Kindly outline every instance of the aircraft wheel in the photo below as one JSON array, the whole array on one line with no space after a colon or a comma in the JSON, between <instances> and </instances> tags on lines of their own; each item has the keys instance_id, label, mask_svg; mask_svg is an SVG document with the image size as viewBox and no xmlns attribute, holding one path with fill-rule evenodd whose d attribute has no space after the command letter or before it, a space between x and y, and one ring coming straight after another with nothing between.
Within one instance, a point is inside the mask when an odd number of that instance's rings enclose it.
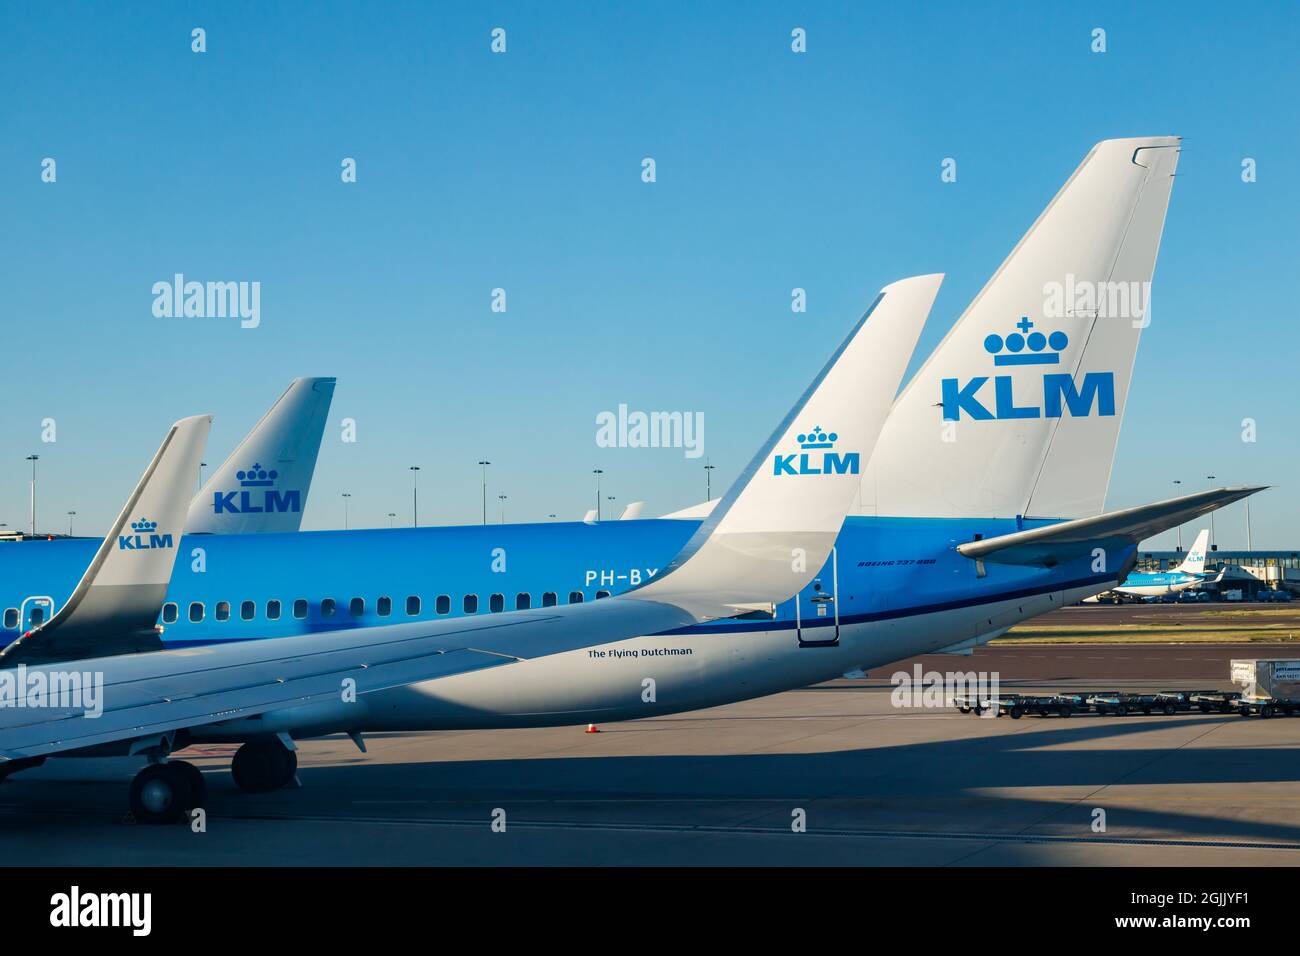
<instances>
[{"instance_id":1,"label":"aircraft wheel","mask_svg":"<svg viewBox=\"0 0 1300 956\"><path fill-rule=\"evenodd\" d=\"M1019 719L1022 715L1022 711L1020 707L1013 707L1009 712L1009 716L1013 719Z\"/></svg>"},{"instance_id":2,"label":"aircraft wheel","mask_svg":"<svg viewBox=\"0 0 1300 956\"><path fill-rule=\"evenodd\" d=\"M1126 706L1120 705L1115 709L1114 713L1118 716L1122 717L1127 716L1128 710Z\"/></svg>"},{"instance_id":3,"label":"aircraft wheel","mask_svg":"<svg viewBox=\"0 0 1300 956\"><path fill-rule=\"evenodd\" d=\"M169 824L178 822L189 808L194 805L191 774L184 768L193 766L181 762L176 763L151 764L140 771L132 781L129 792L129 801L131 813L137 822L147 824Z\"/></svg>"},{"instance_id":4,"label":"aircraft wheel","mask_svg":"<svg viewBox=\"0 0 1300 956\"><path fill-rule=\"evenodd\" d=\"M202 772L194 765L185 761L170 761L168 765L178 769L177 771L184 774L188 780L189 786L189 798L183 809L187 812L196 808L202 808L206 801L206 785Z\"/></svg>"},{"instance_id":5,"label":"aircraft wheel","mask_svg":"<svg viewBox=\"0 0 1300 956\"><path fill-rule=\"evenodd\" d=\"M971 708L966 706L962 706L958 708L960 713L967 714L971 712Z\"/></svg>"},{"instance_id":6,"label":"aircraft wheel","mask_svg":"<svg viewBox=\"0 0 1300 956\"><path fill-rule=\"evenodd\" d=\"M1166 704L1164 708L1164 714L1168 716L1173 716L1176 712L1176 707L1172 704Z\"/></svg>"},{"instance_id":7,"label":"aircraft wheel","mask_svg":"<svg viewBox=\"0 0 1300 956\"><path fill-rule=\"evenodd\" d=\"M1274 709L1270 706L1266 706L1260 709L1260 716L1263 718L1271 718L1274 714Z\"/></svg>"},{"instance_id":8,"label":"aircraft wheel","mask_svg":"<svg viewBox=\"0 0 1300 956\"><path fill-rule=\"evenodd\" d=\"M236 753L232 761L231 770L235 783L246 792L267 792L283 787L292 780L297 768L296 752L289 750L278 740L258 740L244 743Z\"/></svg>"},{"instance_id":9,"label":"aircraft wheel","mask_svg":"<svg viewBox=\"0 0 1300 956\"><path fill-rule=\"evenodd\" d=\"M1059 711L1061 718L1068 718L1072 716L1073 710L1069 707L1064 707Z\"/></svg>"}]
</instances>

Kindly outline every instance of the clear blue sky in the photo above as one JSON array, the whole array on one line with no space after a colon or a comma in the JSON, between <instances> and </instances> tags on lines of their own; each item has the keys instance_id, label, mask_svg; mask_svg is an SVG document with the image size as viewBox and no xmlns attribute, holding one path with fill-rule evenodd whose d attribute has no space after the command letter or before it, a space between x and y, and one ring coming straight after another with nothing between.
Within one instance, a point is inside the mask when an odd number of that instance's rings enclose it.
<instances>
[{"instance_id":1,"label":"clear blue sky","mask_svg":"<svg viewBox=\"0 0 1300 956\"><path fill-rule=\"evenodd\" d=\"M409 518L409 464L422 465L422 522L477 521L480 457L492 459L489 494L508 494L507 519L578 518L593 500L591 469L604 468L606 493L661 513L702 499L705 472L679 450L596 448L595 414L618 407L702 411L717 492L741 467L883 283L930 270L949 274L920 348L928 352L1095 140L1168 133L1186 137L1108 505L1127 506L1205 484L1203 478L1280 484L1254 503L1255 547L1300 547L1296 502L1298 341L1295 324L1300 138L1295 109L1300 16L1286 4L889 3L521 4L58 3L7 6L0 31L0 236L5 368L0 380L0 522L26 524L28 453L41 453L42 527L59 527L75 508L78 533L103 532L172 419L201 411L217 415L208 458L218 462L295 374L335 374L340 380L305 526L342 526L342 492L351 492L353 524L386 525L389 510ZM194 279L261 281L262 327L244 331L231 319L155 319L151 286L178 271ZM1244 545L1240 504L1218 518L1221 547ZM342 444L337 422L355 417L360 441ZM790 289L808 289L808 313L791 314ZM342 157L358 160L358 183L340 183ZM942 158L957 158L958 183L939 182ZM489 53L489 32L506 28L508 53ZM1259 442L1242 444L1239 422L1257 418ZM1259 182L1240 182L1242 157L1257 159ZM790 53L794 26L808 30L808 53ZM1090 52L1090 30L1106 28L1108 53ZM206 28L208 53L191 53L190 30ZM489 311L492 288L506 288L508 313ZM39 442L44 417L57 419L58 443ZM56 158L58 183L40 182L40 161ZM640 181L644 156L657 160L658 183Z\"/></svg>"}]
</instances>

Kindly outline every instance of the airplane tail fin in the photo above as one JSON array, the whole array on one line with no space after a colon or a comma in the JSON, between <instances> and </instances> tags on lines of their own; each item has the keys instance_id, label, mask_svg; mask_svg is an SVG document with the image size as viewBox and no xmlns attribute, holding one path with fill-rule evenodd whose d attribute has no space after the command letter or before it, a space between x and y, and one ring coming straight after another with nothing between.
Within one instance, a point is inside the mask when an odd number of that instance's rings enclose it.
<instances>
[{"instance_id":1,"label":"airplane tail fin","mask_svg":"<svg viewBox=\"0 0 1300 956\"><path fill-rule=\"evenodd\" d=\"M206 415L182 419L173 425L67 602L46 624L26 633L0 652L0 667L95 657L160 649L161 641L155 626L169 583L182 536L192 479L202 458L212 418Z\"/></svg>"},{"instance_id":2,"label":"airplane tail fin","mask_svg":"<svg viewBox=\"0 0 1300 956\"><path fill-rule=\"evenodd\" d=\"M869 459L943 277L928 275L901 280L885 287L842 345L683 548L657 577L628 594L637 598L668 601L689 609L696 600L713 607L720 599L739 609L770 610L774 594L780 601L799 591L824 565L856 494L863 464Z\"/></svg>"},{"instance_id":3,"label":"airplane tail fin","mask_svg":"<svg viewBox=\"0 0 1300 956\"><path fill-rule=\"evenodd\" d=\"M1140 333L1150 319L1149 289L1180 149L1177 136L1102 141L1090 152L898 397L863 482L860 511L865 514L947 517L1082 517L1102 511Z\"/></svg>"},{"instance_id":4,"label":"airplane tail fin","mask_svg":"<svg viewBox=\"0 0 1300 956\"><path fill-rule=\"evenodd\" d=\"M298 531L300 526L336 382L336 378L300 377L294 381L198 492L191 504L185 530L190 533L236 534Z\"/></svg>"},{"instance_id":5,"label":"airplane tail fin","mask_svg":"<svg viewBox=\"0 0 1300 956\"><path fill-rule=\"evenodd\" d=\"M1179 571L1191 574L1200 574L1204 573L1209 542L1209 529L1203 529L1198 534L1186 557L1178 567Z\"/></svg>"}]
</instances>

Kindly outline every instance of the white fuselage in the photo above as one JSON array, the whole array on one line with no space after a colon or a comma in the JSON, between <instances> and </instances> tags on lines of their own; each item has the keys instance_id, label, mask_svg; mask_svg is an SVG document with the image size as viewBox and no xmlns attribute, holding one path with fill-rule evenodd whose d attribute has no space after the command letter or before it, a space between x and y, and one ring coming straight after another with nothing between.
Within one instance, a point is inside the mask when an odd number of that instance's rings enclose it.
<instances>
[{"instance_id":1,"label":"white fuselage","mask_svg":"<svg viewBox=\"0 0 1300 956\"><path fill-rule=\"evenodd\" d=\"M367 732L550 726L626 720L711 707L797 688L835 678L850 670L871 668L944 648L973 633L987 640L1015 623L1073 603L1103 588L1091 586L992 603L843 626L838 646L800 647L793 630L692 633L645 637L523 661L365 695L358 703L290 709L266 714L255 726L262 733L286 730L298 737L351 730ZM239 740L255 728L241 723L195 730L197 740Z\"/></svg>"}]
</instances>

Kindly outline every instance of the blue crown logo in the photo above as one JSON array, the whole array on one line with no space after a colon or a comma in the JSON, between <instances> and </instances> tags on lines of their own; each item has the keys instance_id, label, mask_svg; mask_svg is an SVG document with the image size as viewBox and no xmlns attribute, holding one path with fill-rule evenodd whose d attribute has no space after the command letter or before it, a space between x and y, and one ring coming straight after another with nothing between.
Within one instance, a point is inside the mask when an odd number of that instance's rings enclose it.
<instances>
[{"instance_id":1,"label":"blue crown logo","mask_svg":"<svg viewBox=\"0 0 1300 956\"><path fill-rule=\"evenodd\" d=\"M998 366L1017 365L1059 364L1060 354L1069 344L1069 336L1063 331L1055 331L1047 335L1037 331L1030 332L1034 324L1025 316L1015 325L1021 332L1013 332L1004 338L996 333L987 336L983 343L986 351L994 356L994 364ZM1050 346L1051 352L1045 352Z\"/></svg>"},{"instance_id":2,"label":"blue crown logo","mask_svg":"<svg viewBox=\"0 0 1300 956\"><path fill-rule=\"evenodd\" d=\"M146 533L150 533L156 530L158 526L157 521L150 521L144 517L131 523L131 528L133 532L139 534Z\"/></svg>"},{"instance_id":3,"label":"blue crown logo","mask_svg":"<svg viewBox=\"0 0 1300 956\"><path fill-rule=\"evenodd\" d=\"M238 471L236 476L242 487L271 487L278 476L278 471L263 469L260 463L255 463L251 469Z\"/></svg>"},{"instance_id":4,"label":"blue crown logo","mask_svg":"<svg viewBox=\"0 0 1300 956\"><path fill-rule=\"evenodd\" d=\"M838 438L837 433L832 432L828 434L822 430L819 426L815 426L813 430L805 434L796 435L802 449L824 449L833 447Z\"/></svg>"}]
</instances>

